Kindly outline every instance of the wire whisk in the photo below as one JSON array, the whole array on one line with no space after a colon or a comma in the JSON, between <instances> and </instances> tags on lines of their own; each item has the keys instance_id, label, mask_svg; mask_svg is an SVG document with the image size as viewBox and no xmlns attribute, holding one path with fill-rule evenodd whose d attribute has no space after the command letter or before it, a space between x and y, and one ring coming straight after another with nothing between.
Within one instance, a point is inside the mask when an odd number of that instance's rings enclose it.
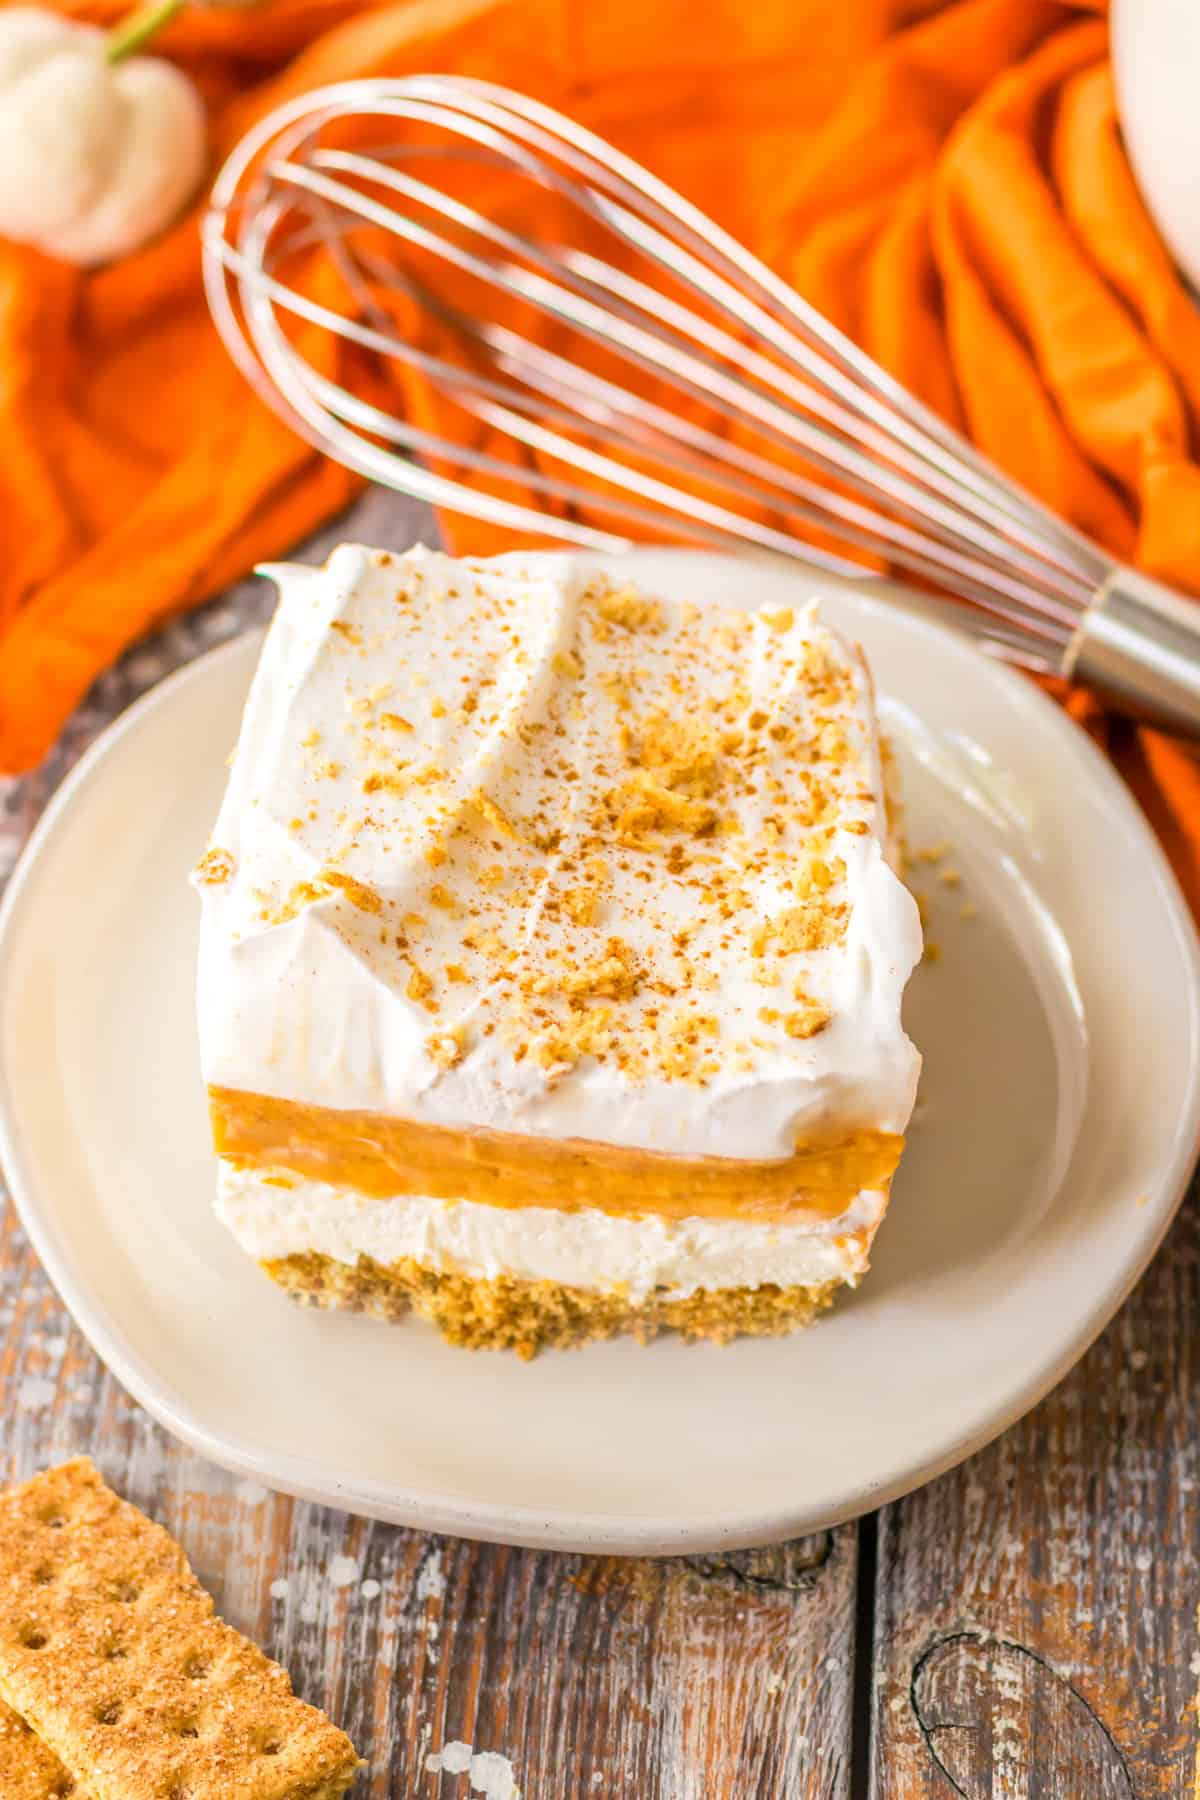
<instances>
[{"instance_id":1,"label":"wire whisk","mask_svg":"<svg viewBox=\"0 0 1200 1800\"><path fill-rule=\"evenodd\" d=\"M989 651L1088 684L1128 713L1200 738L1200 638L1193 603L1122 565L1012 482L718 225L634 161L552 109L511 90L464 78L422 76L349 82L304 95L263 120L237 147L216 181L204 229L205 288L220 335L254 388L313 445L366 477L435 504L523 533L609 552L654 539L777 554L846 577L893 570L958 603L949 614Z\"/></svg>"}]
</instances>

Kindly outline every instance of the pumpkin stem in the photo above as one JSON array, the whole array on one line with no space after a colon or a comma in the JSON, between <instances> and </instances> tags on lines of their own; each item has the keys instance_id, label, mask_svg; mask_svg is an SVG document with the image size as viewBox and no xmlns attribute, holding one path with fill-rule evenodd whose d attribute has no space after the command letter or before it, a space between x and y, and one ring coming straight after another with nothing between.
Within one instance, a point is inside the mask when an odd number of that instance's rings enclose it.
<instances>
[{"instance_id":1,"label":"pumpkin stem","mask_svg":"<svg viewBox=\"0 0 1200 1800\"><path fill-rule=\"evenodd\" d=\"M109 64L115 64L142 48L182 7L184 0L146 0L115 26L108 36L105 54Z\"/></svg>"}]
</instances>

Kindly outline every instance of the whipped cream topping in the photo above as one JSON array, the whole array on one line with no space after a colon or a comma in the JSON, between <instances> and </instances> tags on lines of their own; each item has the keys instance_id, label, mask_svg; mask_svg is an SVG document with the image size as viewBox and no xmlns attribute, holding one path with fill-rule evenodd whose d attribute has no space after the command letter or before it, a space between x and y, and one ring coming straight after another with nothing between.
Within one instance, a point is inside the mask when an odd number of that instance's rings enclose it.
<instances>
[{"instance_id":1,"label":"whipped cream topping","mask_svg":"<svg viewBox=\"0 0 1200 1800\"><path fill-rule=\"evenodd\" d=\"M353 1266L361 1255L385 1265L410 1257L430 1268L484 1279L505 1275L529 1281L547 1280L590 1291L621 1289L636 1303L661 1288L680 1298L701 1289L856 1282L867 1267L870 1243L886 1205L885 1192L863 1192L840 1217L820 1225L768 1225L697 1218L673 1222L653 1217L622 1219L593 1210L570 1214L543 1208L504 1209L468 1202L451 1203L425 1198L374 1200L282 1170L254 1170L221 1163L216 1213L245 1251L260 1262L313 1253Z\"/></svg>"},{"instance_id":2,"label":"whipped cream topping","mask_svg":"<svg viewBox=\"0 0 1200 1800\"><path fill-rule=\"evenodd\" d=\"M900 1023L901 996L922 944L915 905L890 865L883 778L869 677L860 656L823 624L816 609L756 609L749 566L745 610L697 609L683 597L646 597L620 585L619 566L552 552L460 561L419 549L401 558L346 545L323 568L277 567L280 603L254 680L223 806L195 882L204 900L198 989L202 1061L207 1082L322 1106L375 1110L451 1128L480 1127L688 1154L751 1159L786 1157L807 1133L906 1128L920 1062Z\"/></svg>"}]
</instances>

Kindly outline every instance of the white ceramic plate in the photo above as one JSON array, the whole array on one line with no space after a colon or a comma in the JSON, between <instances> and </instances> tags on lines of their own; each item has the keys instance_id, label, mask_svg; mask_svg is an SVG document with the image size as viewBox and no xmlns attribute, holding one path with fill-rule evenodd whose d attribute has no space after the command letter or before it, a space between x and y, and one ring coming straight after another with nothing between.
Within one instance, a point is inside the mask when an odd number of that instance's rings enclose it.
<instances>
[{"instance_id":1,"label":"white ceramic plate","mask_svg":"<svg viewBox=\"0 0 1200 1800\"><path fill-rule=\"evenodd\" d=\"M823 581L711 557L643 552L624 567L647 585L719 604L765 588L780 602L826 588L830 615L866 642L902 762L913 843L949 842L962 887L925 879L942 960L923 966L911 987L910 1029L927 1056L918 1116L869 1279L813 1328L792 1338L710 1346L616 1343L534 1361L451 1350L423 1323L394 1326L297 1309L245 1259L210 1215L213 1173L191 1015L196 904L185 877L210 832L257 645L244 639L192 665L134 706L92 749L50 807L11 885L0 923L0 1119L4 1157L23 1221L62 1296L100 1355L155 1418L216 1462L279 1488L406 1524L517 1543L618 1552L665 1552L765 1542L841 1520L912 1488L977 1448L1025 1411L1070 1367L1118 1306L1160 1241L1194 1164L1200 1120L1197 939L1174 881L1146 824L1099 753L1033 686L932 625Z\"/></svg>"}]
</instances>

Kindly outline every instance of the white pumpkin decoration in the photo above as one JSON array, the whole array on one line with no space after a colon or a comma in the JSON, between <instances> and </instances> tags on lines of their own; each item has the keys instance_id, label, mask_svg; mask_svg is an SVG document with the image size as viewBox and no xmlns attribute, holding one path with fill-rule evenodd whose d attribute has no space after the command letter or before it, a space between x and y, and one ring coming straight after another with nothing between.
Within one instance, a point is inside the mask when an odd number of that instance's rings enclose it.
<instances>
[{"instance_id":1,"label":"white pumpkin decoration","mask_svg":"<svg viewBox=\"0 0 1200 1800\"><path fill-rule=\"evenodd\" d=\"M0 7L0 234L85 267L112 261L141 246L171 222L198 187L206 165L205 115L199 95L187 75L163 59L113 53L113 39L100 29L72 22L39 7Z\"/></svg>"}]
</instances>

